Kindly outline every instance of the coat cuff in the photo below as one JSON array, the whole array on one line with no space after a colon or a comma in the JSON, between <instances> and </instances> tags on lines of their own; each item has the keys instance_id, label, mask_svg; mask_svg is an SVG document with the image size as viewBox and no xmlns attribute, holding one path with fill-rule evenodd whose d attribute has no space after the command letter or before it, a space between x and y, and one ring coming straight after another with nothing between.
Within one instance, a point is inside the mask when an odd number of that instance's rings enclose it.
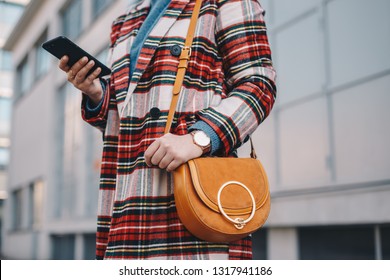
<instances>
[{"instance_id":1,"label":"coat cuff","mask_svg":"<svg viewBox=\"0 0 390 280\"><path fill-rule=\"evenodd\" d=\"M98 105L94 106L91 103L91 101L87 95L83 94L83 97L81 107L81 111L83 120L96 127L103 131L105 128L110 97L109 96L108 89L107 85L105 81L101 79L101 83L103 88L103 96L101 100Z\"/></svg>"},{"instance_id":2,"label":"coat cuff","mask_svg":"<svg viewBox=\"0 0 390 280\"><path fill-rule=\"evenodd\" d=\"M85 113L87 118L90 118L97 117L97 116L101 110L104 102L106 87L105 83L101 80L100 81L103 92L102 98L98 104L96 105L92 104L92 102L90 98L86 96L85 99L86 99L85 104Z\"/></svg>"}]
</instances>

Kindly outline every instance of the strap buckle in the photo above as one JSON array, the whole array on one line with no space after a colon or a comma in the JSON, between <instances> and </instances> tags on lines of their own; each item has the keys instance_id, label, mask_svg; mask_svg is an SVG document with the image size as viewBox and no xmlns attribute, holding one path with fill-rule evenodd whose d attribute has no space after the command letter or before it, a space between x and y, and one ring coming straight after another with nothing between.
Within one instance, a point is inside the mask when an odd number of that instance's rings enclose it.
<instances>
[{"instance_id":1,"label":"strap buckle","mask_svg":"<svg viewBox=\"0 0 390 280\"><path fill-rule=\"evenodd\" d=\"M182 51L180 56L180 60L185 59L185 60L189 60L192 53L192 48L189 46L184 46L182 49Z\"/></svg>"},{"instance_id":2,"label":"strap buckle","mask_svg":"<svg viewBox=\"0 0 390 280\"><path fill-rule=\"evenodd\" d=\"M181 52L181 56L180 54L178 69L187 69L187 68L191 54L191 47L185 46L184 46Z\"/></svg>"}]
</instances>

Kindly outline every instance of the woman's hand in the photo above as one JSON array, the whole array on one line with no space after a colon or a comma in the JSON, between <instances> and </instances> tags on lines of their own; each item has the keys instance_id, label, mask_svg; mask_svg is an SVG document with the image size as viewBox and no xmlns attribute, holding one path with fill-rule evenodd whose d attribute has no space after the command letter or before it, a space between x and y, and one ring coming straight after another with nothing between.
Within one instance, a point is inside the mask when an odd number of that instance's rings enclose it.
<instances>
[{"instance_id":1,"label":"woman's hand","mask_svg":"<svg viewBox=\"0 0 390 280\"><path fill-rule=\"evenodd\" d=\"M169 172L173 171L182 164L186 162L191 159L196 158L201 156L203 152L201 148L195 144L194 144L192 136L189 134L180 136L172 134L166 134L151 144L145 152L145 159L146 163L149 167L153 166L157 166L162 169L165 169Z\"/></svg>"},{"instance_id":2,"label":"woman's hand","mask_svg":"<svg viewBox=\"0 0 390 280\"><path fill-rule=\"evenodd\" d=\"M91 69L94 66L95 62L91 60L89 62L87 57L82 58L71 67L70 68L67 64L69 60L68 56L63 56L59 63L59 68L68 74L68 81L74 85L78 89L87 95L95 105L99 103L103 96L103 91L100 82L97 78L100 72L101 72L101 68L97 68L94 72L87 76L87 74Z\"/></svg>"}]
</instances>

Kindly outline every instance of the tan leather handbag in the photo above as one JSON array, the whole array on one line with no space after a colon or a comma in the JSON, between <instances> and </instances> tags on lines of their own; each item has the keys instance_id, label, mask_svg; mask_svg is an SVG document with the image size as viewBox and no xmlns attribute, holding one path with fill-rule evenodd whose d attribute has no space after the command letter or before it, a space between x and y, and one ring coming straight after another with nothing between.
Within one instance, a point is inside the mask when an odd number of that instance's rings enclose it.
<instances>
[{"instance_id":1,"label":"tan leather handbag","mask_svg":"<svg viewBox=\"0 0 390 280\"><path fill-rule=\"evenodd\" d=\"M200 239L212 242L229 242L241 239L256 231L266 222L270 209L270 196L267 176L261 163L257 159L251 138L251 158L231 158L205 157L194 159L182 165L173 172L175 202L179 218L189 232ZM180 62L173 92L173 97L164 133L169 133L188 62L197 20L202 0L197 0L194 9L185 44L180 57Z\"/></svg>"},{"instance_id":2,"label":"tan leather handbag","mask_svg":"<svg viewBox=\"0 0 390 280\"><path fill-rule=\"evenodd\" d=\"M214 242L229 242L241 239L256 231L266 222L270 209L270 197L267 177L261 164L257 159L247 158L213 158L199 158L191 160L173 172L175 201L178 214L181 221L192 234L201 239Z\"/></svg>"}]
</instances>

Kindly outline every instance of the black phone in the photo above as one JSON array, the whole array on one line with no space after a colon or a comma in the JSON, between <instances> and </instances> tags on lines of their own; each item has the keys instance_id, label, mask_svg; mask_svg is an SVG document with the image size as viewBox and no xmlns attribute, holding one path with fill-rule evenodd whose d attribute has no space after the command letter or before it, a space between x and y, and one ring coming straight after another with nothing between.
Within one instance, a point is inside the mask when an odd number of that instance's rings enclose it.
<instances>
[{"instance_id":1,"label":"black phone","mask_svg":"<svg viewBox=\"0 0 390 280\"><path fill-rule=\"evenodd\" d=\"M95 70L100 67L102 71L100 73L98 77L102 77L110 74L111 70L106 66L94 57L81 48L65 36L59 36L47 41L42 44L42 48L43 48L54 56L60 59L66 54L69 58L68 65L71 66L79 60L84 56L88 58L88 60L92 60L96 63L90 71L89 71L87 75L91 74Z\"/></svg>"}]
</instances>

